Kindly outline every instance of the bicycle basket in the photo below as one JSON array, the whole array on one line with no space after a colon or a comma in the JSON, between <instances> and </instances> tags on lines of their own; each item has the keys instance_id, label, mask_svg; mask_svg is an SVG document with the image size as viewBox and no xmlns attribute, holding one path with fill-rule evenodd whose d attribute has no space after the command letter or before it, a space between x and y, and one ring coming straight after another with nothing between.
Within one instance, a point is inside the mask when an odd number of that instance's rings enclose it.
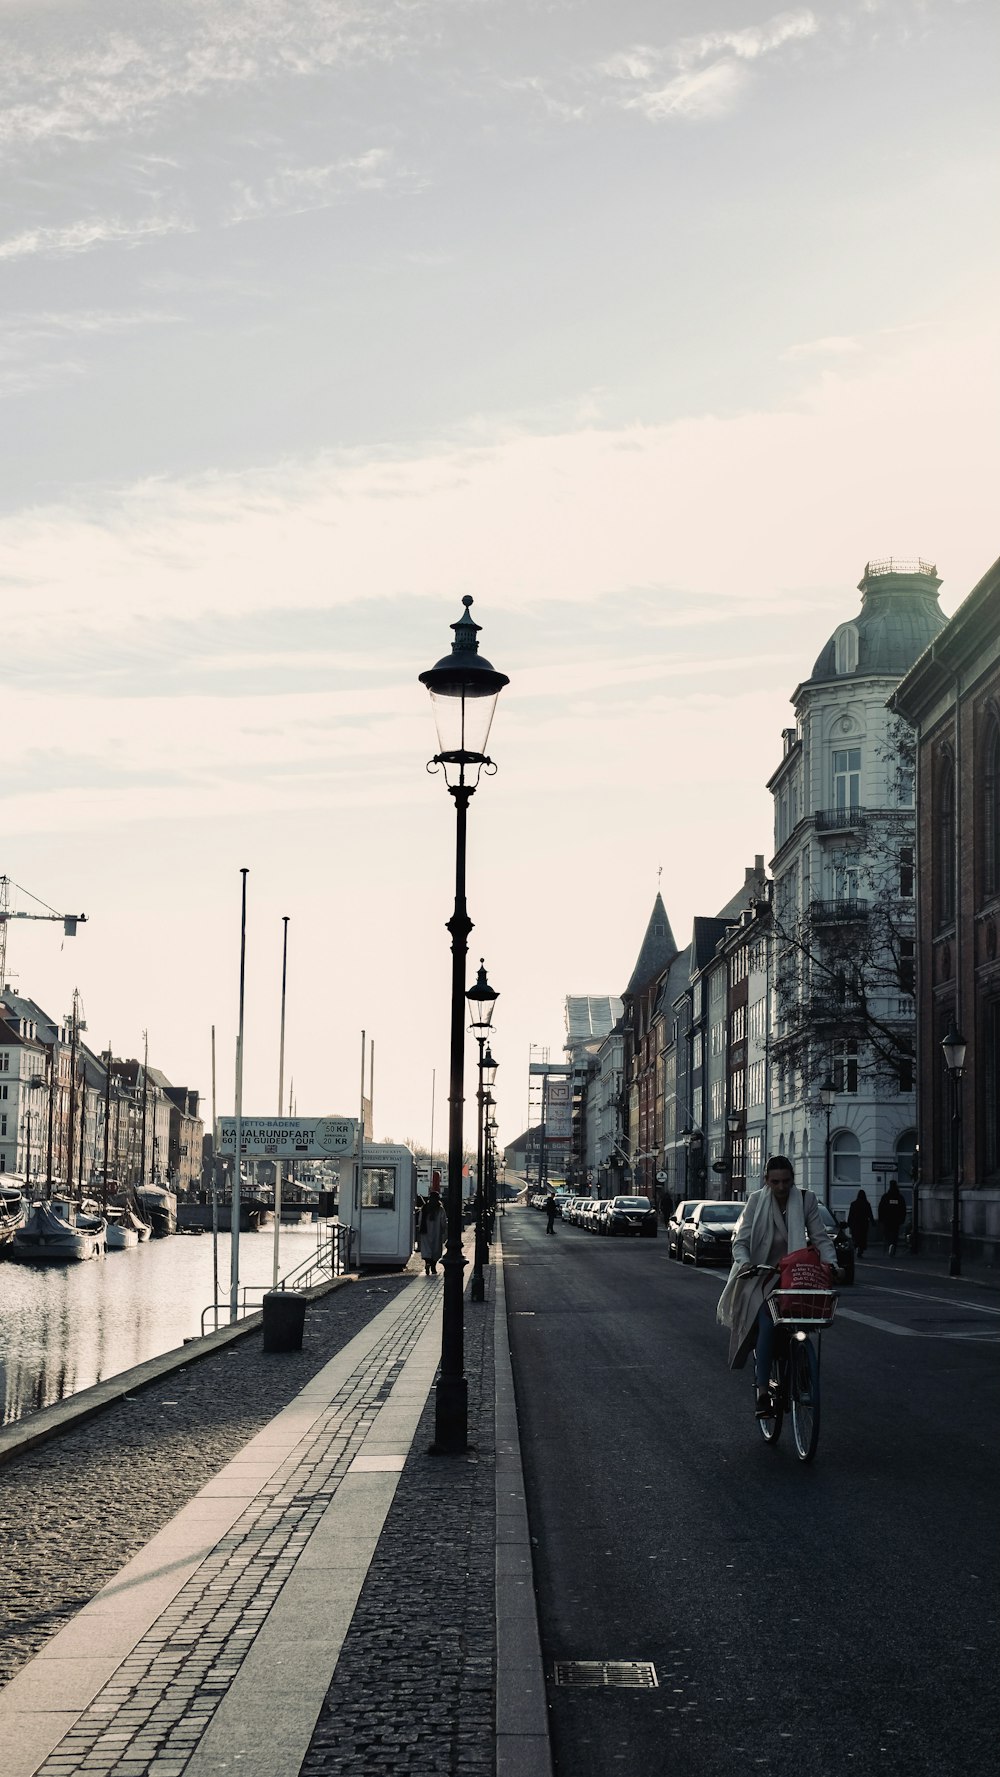
<instances>
[{"instance_id":1,"label":"bicycle basket","mask_svg":"<svg viewBox=\"0 0 1000 1777\"><path fill-rule=\"evenodd\" d=\"M830 1324L834 1319L838 1297L834 1291L803 1289L785 1290L779 1289L767 1296L766 1301L771 1316L776 1325L807 1329L819 1329Z\"/></svg>"}]
</instances>

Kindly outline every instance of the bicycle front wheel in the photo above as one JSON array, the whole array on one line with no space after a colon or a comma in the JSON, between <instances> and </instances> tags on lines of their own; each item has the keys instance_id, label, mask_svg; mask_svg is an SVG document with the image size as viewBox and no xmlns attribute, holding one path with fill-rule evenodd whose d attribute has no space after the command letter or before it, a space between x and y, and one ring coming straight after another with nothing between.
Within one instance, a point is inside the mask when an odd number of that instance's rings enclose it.
<instances>
[{"instance_id":1,"label":"bicycle front wheel","mask_svg":"<svg viewBox=\"0 0 1000 1777\"><path fill-rule=\"evenodd\" d=\"M820 1425L820 1370L818 1349L810 1339L793 1341L790 1357L791 1368L790 1387L792 1427L797 1454L801 1461L808 1462L813 1459L818 1444Z\"/></svg>"},{"instance_id":2,"label":"bicycle front wheel","mask_svg":"<svg viewBox=\"0 0 1000 1777\"><path fill-rule=\"evenodd\" d=\"M783 1396L781 1364L777 1358L771 1363L769 1388L772 1410L770 1414L756 1419L764 1441L769 1444L777 1442L781 1431L783 1419Z\"/></svg>"}]
</instances>

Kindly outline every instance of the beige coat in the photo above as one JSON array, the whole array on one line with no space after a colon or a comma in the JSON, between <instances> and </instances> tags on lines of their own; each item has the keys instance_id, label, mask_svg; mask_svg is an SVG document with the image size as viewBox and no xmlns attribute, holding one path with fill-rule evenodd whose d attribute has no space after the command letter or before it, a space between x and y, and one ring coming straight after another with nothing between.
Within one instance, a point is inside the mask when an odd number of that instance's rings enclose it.
<instances>
[{"instance_id":1,"label":"beige coat","mask_svg":"<svg viewBox=\"0 0 1000 1777\"><path fill-rule=\"evenodd\" d=\"M798 1251L808 1243L827 1264L836 1264L835 1248L820 1216L818 1202L813 1193L793 1186L783 1215L770 1189L766 1186L749 1196L733 1234L733 1266L717 1307L717 1320L730 1329L729 1368L742 1369L756 1341L757 1317L766 1296L777 1286L777 1277L740 1277L743 1266L767 1266L775 1247L783 1253Z\"/></svg>"}]
</instances>

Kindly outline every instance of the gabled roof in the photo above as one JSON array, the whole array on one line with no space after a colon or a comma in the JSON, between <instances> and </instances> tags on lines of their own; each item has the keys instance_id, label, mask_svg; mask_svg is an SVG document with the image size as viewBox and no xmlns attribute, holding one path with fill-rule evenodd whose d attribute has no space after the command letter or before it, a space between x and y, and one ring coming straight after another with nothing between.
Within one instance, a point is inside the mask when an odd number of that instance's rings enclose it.
<instances>
[{"instance_id":1,"label":"gabled roof","mask_svg":"<svg viewBox=\"0 0 1000 1777\"><path fill-rule=\"evenodd\" d=\"M721 917L696 916L693 923L693 935L691 949L691 971L693 975L702 969L711 961L718 943L725 933L728 921Z\"/></svg>"},{"instance_id":2,"label":"gabled roof","mask_svg":"<svg viewBox=\"0 0 1000 1777\"><path fill-rule=\"evenodd\" d=\"M689 945L672 959L664 976L657 1002L654 1016L664 1015L673 1005L674 1001L688 988L692 965L692 947Z\"/></svg>"},{"instance_id":3,"label":"gabled roof","mask_svg":"<svg viewBox=\"0 0 1000 1777\"><path fill-rule=\"evenodd\" d=\"M658 892L638 957L628 984L624 991L623 998L634 998L665 970L677 953L677 946L672 933L661 894Z\"/></svg>"}]
</instances>

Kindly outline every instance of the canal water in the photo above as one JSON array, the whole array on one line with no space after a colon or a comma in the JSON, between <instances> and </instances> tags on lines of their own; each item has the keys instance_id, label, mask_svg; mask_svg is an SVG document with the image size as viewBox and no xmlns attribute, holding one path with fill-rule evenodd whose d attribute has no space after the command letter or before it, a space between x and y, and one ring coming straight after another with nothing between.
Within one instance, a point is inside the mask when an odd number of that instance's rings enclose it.
<instances>
[{"instance_id":1,"label":"canal water","mask_svg":"<svg viewBox=\"0 0 1000 1777\"><path fill-rule=\"evenodd\" d=\"M202 1331L202 1312L213 1300L213 1241L208 1234L150 1240L130 1250L111 1252L99 1259L68 1265L37 1267L5 1260L0 1266L0 1400L4 1425L176 1347ZM247 1313L259 1308L262 1291L272 1284L273 1228L240 1235L240 1283L249 1287ZM280 1271L283 1276L311 1257L318 1247L315 1224L281 1228ZM228 1301L231 1236L218 1235L219 1294ZM215 1321L208 1315L205 1330L211 1330ZM220 1325L228 1322L228 1311L222 1311Z\"/></svg>"}]
</instances>

